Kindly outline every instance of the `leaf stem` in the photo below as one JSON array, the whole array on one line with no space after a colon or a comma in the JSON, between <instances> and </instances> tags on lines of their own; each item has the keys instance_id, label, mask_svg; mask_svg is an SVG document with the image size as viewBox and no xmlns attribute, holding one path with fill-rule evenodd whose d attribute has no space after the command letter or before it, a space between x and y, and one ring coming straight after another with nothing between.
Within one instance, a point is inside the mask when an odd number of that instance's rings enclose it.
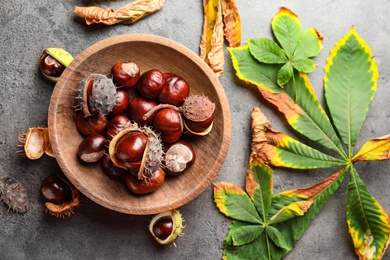
<instances>
[{"instance_id":1,"label":"leaf stem","mask_svg":"<svg viewBox=\"0 0 390 260\"><path fill-rule=\"evenodd\" d=\"M295 99L295 103L298 103L298 96L296 82L294 72L292 75L294 89Z\"/></svg>"},{"instance_id":2,"label":"leaf stem","mask_svg":"<svg viewBox=\"0 0 390 260\"><path fill-rule=\"evenodd\" d=\"M267 244L268 258L270 260L272 260L271 255L271 250L269 240L268 231L267 233L267 228L265 228L266 244Z\"/></svg>"}]
</instances>

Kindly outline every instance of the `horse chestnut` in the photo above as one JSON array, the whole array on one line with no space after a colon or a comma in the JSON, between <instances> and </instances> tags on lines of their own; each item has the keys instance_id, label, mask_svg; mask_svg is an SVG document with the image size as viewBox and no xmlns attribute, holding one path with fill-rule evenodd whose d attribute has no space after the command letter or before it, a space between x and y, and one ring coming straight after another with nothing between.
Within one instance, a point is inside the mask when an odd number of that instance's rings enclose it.
<instances>
[{"instance_id":1,"label":"horse chestnut","mask_svg":"<svg viewBox=\"0 0 390 260\"><path fill-rule=\"evenodd\" d=\"M189 84L181 77L173 73L165 73L163 74L165 81L165 83L163 88L161 92L158 97L158 101L161 103L165 103L173 105L178 106L182 105L185 99L188 97L190 88L189 89Z\"/></svg>"},{"instance_id":2,"label":"horse chestnut","mask_svg":"<svg viewBox=\"0 0 390 260\"><path fill-rule=\"evenodd\" d=\"M153 237L159 244L166 245L173 244L178 237L182 235L183 225L183 219L179 211L172 209L174 210L167 211L156 215L151 219L149 227L149 231Z\"/></svg>"},{"instance_id":3,"label":"horse chestnut","mask_svg":"<svg viewBox=\"0 0 390 260\"><path fill-rule=\"evenodd\" d=\"M131 88L136 85L140 77L140 69L138 65L136 63L132 62L116 62L111 69L111 73L114 81L118 87L129 88Z\"/></svg>"},{"instance_id":4,"label":"horse chestnut","mask_svg":"<svg viewBox=\"0 0 390 260\"><path fill-rule=\"evenodd\" d=\"M128 172L125 170L114 166L108 154L104 154L102 158L102 164L103 172L110 178L115 180L119 180Z\"/></svg>"},{"instance_id":5,"label":"horse chestnut","mask_svg":"<svg viewBox=\"0 0 390 260\"><path fill-rule=\"evenodd\" d=\"M152 70L147 71L142 74L137 84L137 88L139 92L144 98L149 99L154 99L158 97L162 90L164 86L165 80L163 76L162 72L156 69L152 69Z\"/></svg>"},{"instance_id":6,"label":"horse chestnut","mask_svg":"<svg viewBox=\"0 0 390 260\"><path fill-rule=\"evenodd\" d=\"M123 114L127 111L129 104L129 95L127 91L123 90L118 90L117 93L115 103L115 105L111 111L111 112L108 113L107 117L114 117L114 116Z\"/></svg>"},{"instance_id":7,"label":"horse chestnut","mask_svg":"<svg viewBox=\"0 0 390 260\"><path fill-rule=\"evenodd\" d=\"M153 128L159 133L162 141L167 144L173 143L180 139L183 133L183 124L181 116L177 111L171 108L165 108L159 111L158 111L154 118L153 124Z\"/></svg>"},{"instance_id":8,"label":"horse chestnut","mask_svg":"<svg viewBox=\"0 0 390 260\"><path fill-rule=\"evenodd\" d=\"M123 115L118 115L109 120L109 121L106 127L106 134L105 134L107 139L110 140L120 131L125 128L128 123L130 122L129 118Z\"/></svg>"},{"instance_id":9,"label":"horse chestnut","mask_svg":"<svg viewBox=\"0 0 390 260\"><path fill-rule=\"evenodd\" d=\"M62 178L59 175L55 174L49 176L42 181L40 188L41 195L45 198L45 200L56 204L60 204L69 201L71 198L72 194L70 185Z\"/></svg>"},{"instance_id":10,"label":"horse chestnut","mask_svg":"<svg viewBox=\"0 0 390 260\"><path fill-rule=\"evenodd\" d=\"M125 181L127 186L130 191L136 194L144 194L151 193L155 191L159 188L160 188L163 183L165 179L165 175L164 171L160 168L158 170L153 173L150 177L140 180L136 177L130 174L126 176L126 180Z\"/></svg>"},{"instance_id":11,"label":"horse chestnut","mask_svg":"<svg viewBox=\"0 0 390 260\"><path fill-rule=\"evenodd\" d=\"M146 119L143 118L144 113L145 114L154 107L158 105L155 101L143 98L144 97L134 97L131 101L130 103L128 113L129 111L129 117L133 120L140 125L151 125L153 121L154 117L154 115L152 115Z\"/></svg>"},{"instance_id":12,"label":"horse chestnut","mask_svg":"<svg viewBox=\"0 0 390 260\"><path fill-rule=\"evenodd\" d=\"M76 126L79 132L84 135L86 136L92 134L98 133L102 133L105 129L108 121L106 117L98 114L94 115L95 116L84 117L84 113L80 112L77 117L76 122Z\"/></svg>"},{"instance_id":13,"label":"horse chestnut","mask_svg":"<svg viewBox=\"0 0 390 260\"><path fill-rule=\"evenodd\" d=\"M116 157L123 162L133 162L142 159L146 146L148 139L143 133L139 132L130 132L120 138L116 145L115 150Z\"/></svg>"},{"instance_id":14,"label":"horse chestnut","mask_svg":"<svg viewBox=\"0 0 390 260\"><path fill-rule=\"evenodd\" d=\"M64 71L66 67L49 54L45 53L46 54L43 54L40 60L39 65L41 71L44 75L52 77L57 77L61 76L62 72Z\"/></svg>"},{"instance_id":15,"label":"horse chestnut","mask_svg":"<svg viewBox=\"0 0 390 260\"><path fill-rule=\"evenodd\" d=\"M99 134L92 134L88 136L80 143L78 150L78 155L81 160L88 163L92 163L96 162L102 158L106 150L107 143L107 139L103 135Z\"/></svg>"}]
</instances>

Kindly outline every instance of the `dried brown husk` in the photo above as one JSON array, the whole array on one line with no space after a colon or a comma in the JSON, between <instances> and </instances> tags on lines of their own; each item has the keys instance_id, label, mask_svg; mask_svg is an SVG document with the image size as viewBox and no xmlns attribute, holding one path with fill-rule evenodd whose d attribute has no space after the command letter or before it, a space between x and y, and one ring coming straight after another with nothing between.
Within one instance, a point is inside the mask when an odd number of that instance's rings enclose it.
<instances>
[{"instance_id":1,"label":"dried brown husk","mask_svg":"<svg viewBox=\"0 0 390 260\"><path fill-rule=\"evenodd\" d=\"M48 128L44 126L37 127L29 128L17 137L22 144L18 145L24 148L18 151L19 154L32 160L36 160L40 158L44 153L54 158L54 154L50 142L49 137Z\"/></svg>"},{"instance_id":2,"label":"dried brown husk","mask_svg":"<svg viewBox=\"0 0 390 260\"><path fill-rule=\"evenodd\" d=\"M224 66L224 53L223 49L224 39L224 34L222 14L222 10L220 0L203 0L204 15L203 30L200 45L200 56L210 67L219 78L222 75Z\"/></svg>"},{"instance_id":3,"label":"dried brown husk","mask_svg":"<svg viewBox=\"0 0 390 260\"><path fill-rule=\"evenodd\" d=\"M47 202L45 203L46 211L47 212L51 215L58 218L65 218L65 216L70 216L74 213L74 209L80 205L80 194L78 190L73 188L72 191L72 198L69 202L65 202L61 204L56 204L51 202Z\"/></svg>"},{"instance_id":4,"label":"dried brown husk","mask_svg":"<svg viewBox=\"0 0 390 260\"><path fill-rule=\"evenodd\" d=\"M109 8L105 9L96 6L86 7L74 6L74 14L75 14L85 19L87 25L102 23L108 25L112 25L120 23L125 24L131 24L149 15L154 13L163 8L165 4L165 0L136 0L126 5L115 11L113 8Z\"/></svg>"},{"instance_id":5,"label":"dried brown husk","mask_svg":"<svg viewBox=\"0 0 390 260\"><path fill-rule=\"evenodd\" d=\"M224 24L224 31L225 37L228 42L230 47L236 47L240 46L241 42L241 20L239 12L236 4L234 0L221 0L223 16Z\"/></svg>"}]
</instances>

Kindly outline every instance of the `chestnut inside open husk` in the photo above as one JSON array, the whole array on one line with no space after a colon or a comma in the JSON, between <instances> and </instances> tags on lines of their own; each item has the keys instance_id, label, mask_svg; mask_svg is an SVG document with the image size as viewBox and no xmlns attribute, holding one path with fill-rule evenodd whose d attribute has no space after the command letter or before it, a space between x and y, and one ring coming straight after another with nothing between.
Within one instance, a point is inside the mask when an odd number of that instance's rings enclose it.
<instances>
[{"instance_id":1,"label":"chestnut inside open husk","mask_svg":"<svg viewBox=\"0 0 390 260\"><path fill-rule=\"evenodd\" d=\"M61 218L74 214L74 209L80 205L80 196L79 192L62 174L54 174L47 177L42 181L40 189L41 194L46 201L45 204L46 212L53 216Z\"/></svg>"}]
</instances>

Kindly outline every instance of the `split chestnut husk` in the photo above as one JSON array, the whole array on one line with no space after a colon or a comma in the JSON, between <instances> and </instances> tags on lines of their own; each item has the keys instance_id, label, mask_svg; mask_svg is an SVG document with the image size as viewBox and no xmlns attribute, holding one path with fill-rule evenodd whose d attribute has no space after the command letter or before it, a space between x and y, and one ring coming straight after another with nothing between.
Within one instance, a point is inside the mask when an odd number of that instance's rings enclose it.
<instances>
[{"instance_id":1,"label":"split chestnut husk","mask_svg":"<svg viewBox=\"0 0 390 260\"><path fill-rule=\"evenodd\" d=\"M24 149L17 151L22 156L26 157L32 160L39 159L44 153L54 158L54 154L49 139L48 128L43 126L28 128L27 130L18 136L19 141L23 144L18 145Z\"/></svg>"},{"instance_id":2,"label":"split chestnut husk","mask_svg":"<svg viewBox=\"0 0 390 260\"><path fill-rule=\"evenodd\" d=\"M166 245L173 244L178 237L182 235L183 225L183 220L182 216L178 210L173 209L173 210L168 211L155 215L151 220L149 226L149 231L153 237L159 244Z\"/></svg>"},{"instance_id":3,"label":"split chestnut husk","mask_svg":"<svg viewBox=\"0 0 390 260\"><path fill-rule=\"evenodd\" d=\"M82 110L85 117L86 117L98 114L101 116L106 116L112 111L116 104L117 94L117 90L115 85L112 80L106 76L102 74L90 74L83 79L79 84L77 91L76 99L78 103L75 108L77 110Z\"/></svg>"}]
</instances>

